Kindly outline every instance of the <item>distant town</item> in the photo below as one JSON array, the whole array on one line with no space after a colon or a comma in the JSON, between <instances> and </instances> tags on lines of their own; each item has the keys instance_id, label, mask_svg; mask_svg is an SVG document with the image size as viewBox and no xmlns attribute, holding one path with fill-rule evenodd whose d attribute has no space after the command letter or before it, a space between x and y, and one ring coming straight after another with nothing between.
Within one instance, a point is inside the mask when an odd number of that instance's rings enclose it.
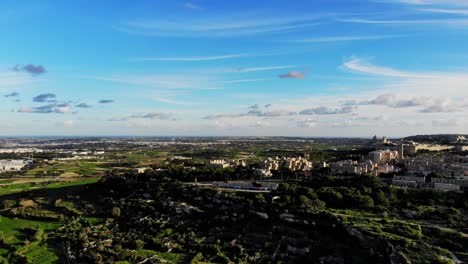
<instances>
[{"instance_id":1,"label":"distant town","mask_svg":"<svg viewBox=\"0 0 468 264\"><path fill-rule=\"evenodd\" d=\"M86 176L64 165L68 163L80 163L108 164L110 159L126 152L127 148L132 148L131 153L140 151L144 155L131 166L141 173L149 169L164 170L169 164L182 164L189 169L203 166L213 169L236 168L240 167L253 169L255 176L250 180L297 180L309 177L328 175L339 177L351 177L365 174L381 177L383 183L402 188L416 188L440 191L463 191L468 189L468 139L462 135L450 137L442 143L438 142L416 142L410 139L391 139L375 136L370 140L361 140L359 148L369 150L366 155L361 149L359 155L352 155L357 150L351 148L343 158L338 158L332 155L329 159L314 156L314 144L320 144L321 139L279 139L280 144L304 145L296 148L297 155L259 155L252 152L229 158L223 152L218 156L211 152L200 157L198 153L194 156L186 155L170 155L175 151L189 147L199 150L205 150L218 147L219 145L237 149L242 153L242 146L246 144L250 148L263 141L268 142L268 138L261 139L249 138L181 138L177 139L161 138L119 138L71 139L3 140L0 150L0 155L23 158L0 159L0 173L6 173L11 176L16 174L28 177L41 175L45 177L53 175L56 180L63 176ZM166 155L160 157L151 165L145 159L145 151L160 151ZM97 166L93 172L97 176L113 166ZM119 164L115 164L114 168L120 168ZM302 148L305 153L300 153Z\"/></svg>"},{"instance_id":2,"label":"distant town","mask_svg":"<svg viewBox=\"0 0 468 264\"><path fill-rule=\"evenodd\" d=\"M311 263L353 263L463 263L468 261L467 197L468 183L468 141L466 135L424 135L402 138L375 137L367 138L233 137L90 137L0 138L0 263Z\"/></svg>"}]
</instances>

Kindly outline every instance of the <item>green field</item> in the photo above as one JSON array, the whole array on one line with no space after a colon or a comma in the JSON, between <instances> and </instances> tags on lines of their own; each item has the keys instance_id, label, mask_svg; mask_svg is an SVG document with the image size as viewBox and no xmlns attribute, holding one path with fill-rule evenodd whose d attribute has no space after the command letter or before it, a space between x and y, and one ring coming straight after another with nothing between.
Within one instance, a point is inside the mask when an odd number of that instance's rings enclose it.
<instances>
[{"instance_id":1,"label":"green field","mask_svg":"<svg viewBox=\"0 0 468 264\"><path fill-rule=\"evenodd\" d=\"M50 189L66 187L88 184L97 182L100 178L84 178L78 180L67 182L51 182L53 183L48 182L34 183L30 182L26 183L10 184L11 185L0 186L0 196L32 190L44 188Z\"/></svg>"},{"instance_id":2,"label":"green field","mask_svg":"<svg viewBox=\"0 0 468 264\"><path fill-rule=\"evenodd\" d=\"M49 263L58 263L58 258L54 250L48 245L47 240L36 241L31 243L28 247L23 246L24 242L27 238L24 230L28 228L37 228L42 230L45 232L49 232L55 230L63 224L62 222L58 222L38 221L0 216L0 233L4 238L5 242L16 247L16 252L26 256L34 263L48 264ZM4 257L10 253L9 250L0 250L0 256Z\"/></svg>"},{"instance_id":3,"label":"green field","mask_svg":"<svg viewBox=\"0 0 468 264\"><path fill-rule=\"evenodd\" d=\"M58 247L47 237L56 229L63 226L64 222L59 221L47 220L28 219L5 216L0 215L0 240L4 242L7 247L5 248L0 247L0 259L14 253L28 258L31 263L47 264L52 263L58 263L59 259L56 251ZM46 192L46 197L65 197L73 192L79 186L96 183L100 178L83 178L78 180L69 182L65 182L23 183L6 185L0 188L0 198L12 195L17 198L5 198L8 199L19 199L19 197L29 197L35 201L38 206L46 205L51 202L41 196L35 197L34 195L37 191L42 192ZM56 204L56 209L64 208L77 214L81 213L75 206L73 202L62 200ZM36 240L31 239L31 228L43 231L42 239ZM90 217L86 217L90 222L95 223L102 221L100 218ZM22 192L27 192L31 191L29 195L16 194ZM43 212L48 210L38 208Z\"/></svg>"}]
</instances>

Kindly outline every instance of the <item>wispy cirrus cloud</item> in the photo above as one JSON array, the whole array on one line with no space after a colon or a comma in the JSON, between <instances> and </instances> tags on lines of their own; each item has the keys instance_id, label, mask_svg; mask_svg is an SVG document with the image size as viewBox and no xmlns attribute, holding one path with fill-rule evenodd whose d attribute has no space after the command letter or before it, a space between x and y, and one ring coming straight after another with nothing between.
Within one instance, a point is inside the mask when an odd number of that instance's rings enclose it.
<instances>
[{"instance_id":1,"label":"wispy cirrus cloud","mask_svg":"<svg viewBox=\"0 0 468 264\"><path fill-rule=\"evenodd\" d=\"M393 19L382 20L362 18L349 18L347 19L339 19L338 21L347 23L370 24L393 25L421 25L444 26L468 26L468 19L454 19L450 18L430 19L399 19L391 20Z\"/></svg>"},{"instance_id":2,"label":"wispy cirrus cloud","mask_svg":"<svg viewBox=\"0 0 468 264\"><path fill-rule=\"evenodd\" d=\"M203 89L207 90L218 89L228 82L224 82L216 76L209 76L201 74L185 73L181 73L179 74L134 74L130 75L126 74L122 74L107 76L92 76L86 78L110 82L121 83L135 86L139 86L162 90L173 89Z\"/></svg>"},{"instance_id":3,"label":"wispy cirrus cloud","mask_svg":"<svg viewBox=\"0 0 468 264\"><path fill-rule=\"evenodd\" d=\"M431 5L460 6L468 6L468 2L464 0L387 0L387 2L399 3L413 5Z\"/></svg>"},{"instance_id":4,"label":"wispy cirrus cloud","mask_svg":"<svg viewBox=\"0 0 468 264\"><path fill-rule=\"evenodd\" d=\"M223 16L186 19L182 21L172 20L169 22L166 20L142 19L131 21L115 27L118 30L129 33L150 36L166 36L189 37L228 37L280 33L302 30L321 24L320 19L327 16L323 15L315 15L293 16L289 17L283 16L263 16L260 11L254 15L253 10L251 14L232 14ZM330 13L326 15L330 18Z\"/></svg>"},{"instance_id":5,"label":"wispy cirrus cloud","mask_svg":"<svg viewBox=\"0 0 468 264\"><path fill-rule=\"evenodd\" d=\"M296 65L285 65L283 66L270 66L256 67L252 67L242 68L242 67L234 69L234 72L247 73L251 72L266 71L284 69L289 69L299 67Z\"/></svg>"},{"instance_id":6,"label":"wispy cirrus cloud","mask_svg":"<svg viewBox=\"0 0 468 264\"><path fill-rule=\"evenodd\" d=\"M245 54L229 54L225 55L204 56L186 57L156 57L136 58L131 60L140 61L165 61L184 62L190 62L211 61L222 60L231 59L244 57L248 56Z\"/></svg>"},{"instance_id":7,"label":"wispy cirrus cloud","mask_svg":"<svg viewBox=\"0 0 468 264\"><path fill-rule=\"evenodd\" d=\"M447 9L429 8L423 8L418 10L420 10L420 11L436 13L444 14L461 15L468 15L468 9Z\"/></svg>"},{"instance_id":8,"label":"wispy cirrus cloud","mask_svg":"<svg viewBox=\"0 0 468 264\"><path fill-rule=\"evenodd\" d=\"M355 105L384 106L402 110L426 114L441 113L454 113L463 114L467 109L464 99L468 97L468 92L465 88L468 81L468 74L461 72L419 72L403 71L392 68L374 65L361 58L354 57L343 64L343 68L358 73L380 76L388 78L388 81L381 85L379 89L387 92L368 100L344 102L344 105L349 106Z\"/></svg>"},{"instance_id":9,"label":"wispy cirrus cloud","mask_svg":"<svg viewBox=\"0 0 468 264\"><path fill-rule=\"evenodd\" d=\"M352 57L352 58L344 62L342 66L344 69L360 73L390 77L413 78L424 78L433 77L432 75L423 73L406 72L387 67L379 66L370 63L366 60L362 58L356 57Z\"/></svg>"},{"instance_id":10,"label":"wispy cirrus cloud","mask_svg":"<svg viewBox=\"0 0 468 264\"><path fill-rule=\"evenodd\" d=\"M374 35L372 36L334 36L322 37L308 38L302 39L292 40L289 42L304 43L317 43L336 42L347 42L356 41L377 40L388 39L400 37L402 36L392 35Z\"/></svg>"}]
</instances>

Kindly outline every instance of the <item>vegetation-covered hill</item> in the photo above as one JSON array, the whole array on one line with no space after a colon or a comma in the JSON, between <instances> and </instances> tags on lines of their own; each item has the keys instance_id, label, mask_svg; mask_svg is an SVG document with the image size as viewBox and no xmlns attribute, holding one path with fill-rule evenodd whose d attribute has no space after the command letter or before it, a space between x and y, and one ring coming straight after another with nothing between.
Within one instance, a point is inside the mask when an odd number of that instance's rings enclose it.
<instances>
[{"instance_id":1,"label":"vegetation-covered hill","mask_svg":"<svg viewBox=\"0 0 468 264\"><path fill-rule=\"evenodd\" d=\"M396 189L382 186L377 178L367 176L345 179L325 177L298 183L283 183L277 191L263 193L224 191L185 184L174 179L169 172L137 174L130 172L108 174L98 183L55 189L43 189L21 194L13 194L1 197L4 209L0 212L9 224L14 217L35 223L29 229L23 226L3 231L2 242L7 251L0 251L0 255L14 263L37 263L38 255L48 254L56 257L45 263L57 263L58 259L63 263L410 263L451 263L456 259L468 261L467 195L459 193L439 193L424 191Z\"/></svg>"},{"instance_id":2,"label":"vegetation-covered hill","mask_svg":"<svg viewBox=\"0 0 468 264\"><path fill-rule=\"evenodd\" d=\"M447 144L452 142L459 136L463 136L468 139L468 134L462 135L464 134L432 134L430 135L417 135L406 137L403 139L414 141L420 143L428 143Z\"/></svg>"}]
</instances>

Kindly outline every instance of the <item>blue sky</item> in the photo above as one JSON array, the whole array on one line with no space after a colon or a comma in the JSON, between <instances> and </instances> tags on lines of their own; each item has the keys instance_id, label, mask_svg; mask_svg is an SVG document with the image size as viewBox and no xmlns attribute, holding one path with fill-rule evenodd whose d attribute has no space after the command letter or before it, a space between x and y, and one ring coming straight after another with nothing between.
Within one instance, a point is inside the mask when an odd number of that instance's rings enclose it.
<instances>
[{"instance_id":1,"label":"blue sky","mask_svg":"<svg viewBox=\"0 0 468 264\"><path fill-rule=\"evenodd\" d=\"M65 1L19 1L7 0L0 3L0 105L0 135L156 135L317 136L367 136L378 135L399 136L423 133L468 133L468 2L464 0L395 0L235 1L202 0L194 1L93 1L89 0Z\"/></svg>"}]
</instances>

